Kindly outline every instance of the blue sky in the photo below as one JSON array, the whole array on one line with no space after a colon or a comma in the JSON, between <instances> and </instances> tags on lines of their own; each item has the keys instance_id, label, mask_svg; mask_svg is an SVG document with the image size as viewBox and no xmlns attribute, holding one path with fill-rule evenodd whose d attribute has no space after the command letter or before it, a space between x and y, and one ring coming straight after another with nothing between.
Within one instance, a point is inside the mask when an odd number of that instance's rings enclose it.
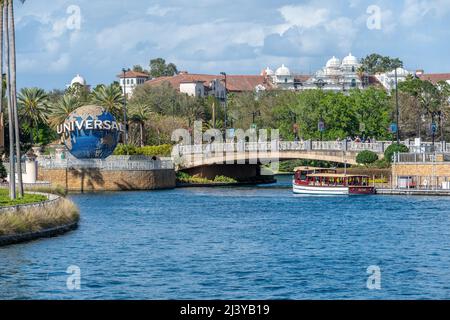
<instances>
[{"instance_id":1,"label":"blue sky","mask_svg":"<svg viewBox=\"0 0 450 320\"><path fill-rule=\"evenodd\" d=\"M192 1L170 0L161 1L143 0L27 0L23 5L16 0L18 71L18 83L20 87L35 86L47 89L62 88L78 73L84 76L91 85L112 82L123 67L132 67L135 63L147 66L151 58L161 57L192 73L217 73L224 71L230 74L257 74L267 66L275 69L283 63L297 73L308 73L322 67L333 54L341 58L351 52L358 58L374 52L401 58L409 70L423 69L427 72L450 72L450 0L323 0L317 1L247 0L200 0Z\"/></svg>"}]
</instances>

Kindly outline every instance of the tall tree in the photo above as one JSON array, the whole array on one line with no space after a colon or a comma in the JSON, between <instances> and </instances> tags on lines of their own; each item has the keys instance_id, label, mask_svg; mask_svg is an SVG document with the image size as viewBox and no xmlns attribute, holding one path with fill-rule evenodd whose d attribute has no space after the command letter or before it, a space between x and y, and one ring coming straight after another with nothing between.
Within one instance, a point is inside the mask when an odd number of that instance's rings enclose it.
<instances>
[{"instance_id":1,"label":"tall tree","mask_svg":"<svg viewBox=\"0 0 450 320\"><path fill-rule=\"evenodd\" d=\"M4 55L3 48L3 0L0 0L0 79L0 118L1 116L0 122L1 130L0 134L2 135L0 138L0 144L3 143L4 145L4 121L3 104L4 90L3 82L4 84L3 65L3 53Z\"/></svg>"},{"instance_id":2,"label":"tall tree","mask_svg":"<svg viewBox=\"0 0 450 320\"><path fill-rule=\"evenodd\" d=\"M16 147L17 174L19 187L19 192L21 197L25 196L24 195L24 191L22 179L21 149L20 148L20 128L17 107L16 63L16 51L15 30L14 9L14 5L13 0L7 0L8 6L9 23L8 27L9 39L10 61L11 65L9 70L11 74L10 81L11 79L11 86L12 102L14 113L14 119ZM22 4L26 0L21 0Z\"/></svg>"},{"instance_id":3,"label":"tall tree","mask_svg":"<svg viewBox=\"0 0 450 320\"><path fill-rule=\"evenodd\" d=\"M361 60L361 66L358 72L364 72L369 74L373 74L387 72L403 66L403 62L397 58L392 58L387 56L383 56L375 53L370 55L369 55Z\"/></svg>"},{"instance_id":4,"label":"tall tree","mask_svg":"<svg viewBox=\"0 0 450 320\"><path fill-rule=\"evenodd\" d=\"M13 107L11 94L10 67L10 46L8 28L9 30L9 18L8 11L7 0L2 0L1 4L2 8L3 22L4 22L3 26L4 44L5 67L6 77L6 93L8 108L9 136L9 149L10 181L10 199L16 199L16 183L15 174L14 151L14 142L15 138L14 129L14 111ZM2 45L3 48L3 42Z\"/></svg>"},{"instance_id":5,"label":"tall tree","mask_svg":"<svg viewBox=\"0 0 450 320\"><path fill-rule=\"evenodd\" d=\"M18 112L21 121L24 126L30 134L31 142L34 143L33 138L33 131L39 127L39 125L47 123L48 107L48 96L43 89L35 88L23 88L20 92L18 98Z\"/></svg>"},{"instance_id":6,"label":"tall tree","mask_svg":"<svg viewBox=\"0 0 450 320\"><path fill-rule=\"evenodd\" d=\"M141 65L134 65L132 70L135 72L146 73L148 73L148 71L144 69Z\"/></svg>"},{"instance_id":7,"label":"tall tree","mask_svg":"<svg viewBox=\"0 0 450 320\"><path fill-rule=\"evenodd\" d=\"M157 59L152 59L150 62L150 75L155 78L165 76L172 76L178 73L178 71L176 65L172 63L166 64L166 63L165 59L161 58L155 58Z\"/></svg>"}]
</instances>

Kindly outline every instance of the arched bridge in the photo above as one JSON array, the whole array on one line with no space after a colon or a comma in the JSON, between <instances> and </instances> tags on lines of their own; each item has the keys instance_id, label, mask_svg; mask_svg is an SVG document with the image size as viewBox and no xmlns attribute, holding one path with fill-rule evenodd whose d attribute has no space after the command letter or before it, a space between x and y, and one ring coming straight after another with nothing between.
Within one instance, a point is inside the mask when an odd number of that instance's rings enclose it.
<instances>
[{"instance_id":1,"label":"arched bridge","mask_svg":"<svg viewBox=\"0 0 450 320\"><path fill-rule=\"evenodd\" d=\"M257 142L217 143L198 145L176 145L172 154L177 165L181 169L189 169L199 167L215 165L249 164L258 165L269 164L275 162L300 159L305 160L316 160L350 164L356 164L356 157L361 151L368 150L375 152L382 158L386 149L392 142L385 142L367 143L340 141L316 141L290 142L277 141L273 142Z\"/></svg>"},{"instance_id":2,"label":"arched bridge","mask_svg":"<svg viewBox=\"0 0 450 320\"><path fill-rule=\"evenodd\" d=\"M302 160L319 160L352 165L356 163L357 155L361 152L367 150L374 152L382 159L385 151L392 143L386 141L370 143L339 141L313 141L291 142L278 141L266 142L240 142L230 143L214 143L198 145L178 145L174 147L172 155L175 164L178 169L191 175L198 175L205 178L212 179L219 175L231 177L243 182L257 182L270 180L274 173L268 173L270 178L266 179L260 165L271 165L273 172L278 171L278 165L280 161L301 159ZM407 140L400 142L410 148L414 152L426 150L430 148L444 152L450 152L450 145L444 142L434 144L426 142L417 147Z\"/></svg>"}]
</instances>

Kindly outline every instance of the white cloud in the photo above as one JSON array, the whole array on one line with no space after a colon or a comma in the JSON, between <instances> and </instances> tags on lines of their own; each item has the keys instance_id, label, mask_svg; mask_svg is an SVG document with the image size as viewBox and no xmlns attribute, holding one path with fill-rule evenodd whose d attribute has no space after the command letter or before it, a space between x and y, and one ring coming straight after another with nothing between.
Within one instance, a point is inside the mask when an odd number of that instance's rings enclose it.
<instances>
[{"instance_id":1,"label":"white cloud","mask_svg":"<svg viewBox=\"0 0 450 320\"><path fill-rule=\"evenodd\" d=\"M174 7L161 7L161 6L157 4L152 6L147 9L147 14L150 15L156 16L163 17L172 12L178 11L178 8Z\"/></svg>"},{"instance_id":2,"label":"white cloud","mask_svg":"<svg viewBox=\"0 0 450 320\"><path fill-rule=\"evenodd\" d=\"M67 69L70 64L70 55L67 53L62 53L58 59L50 63L50 70L58 73L67 70Z\"/></svg>"},{"instance_id":3,"label":"white cloud","mask_svg":"<svg viewBox=\"0 0 450 320\"><path fill-rule=\"evenodd\" d=\"M427 16L436 17L440 18L446 15L450 12L450 0L405 0L404 5L403 11L400 17L400 20L404 26L412 26L420 22Z\"/></svg>"},{"instance_id":4,"label":"white cloud","mask_svg":"<svg viewBox=\"0 0 450 320\"><path fill-rule=\"evenodd\" d=\"M287 23L287 25L294 26L294 25L303 28L312 28L320 25L327 21L328 21L330 14L329 10L325 8L316 8L312 6L306 5L297 5L299 6L287 5L289 6L284 6L278 9L284 19Z\"/></svg>"},{"instance_id":5,"label":"white cloud","mask_svg":"<svg viewBox=\"0 0 450 320\"><path fill-rule=\"evenodd\" d=\"M266 54L272 51L277 55L295 56L312 56L329 55L328 50L333 49L334 54L347 53L352 49L358 31L354 22L351 18L339 15L339 10L334 10L329 4L321 3L316 6L312 4L293 6L284 6L278 9L285 22L273 27L272 31L276 34L267 38L265 50Z\"/></svg>"}]
</instances>

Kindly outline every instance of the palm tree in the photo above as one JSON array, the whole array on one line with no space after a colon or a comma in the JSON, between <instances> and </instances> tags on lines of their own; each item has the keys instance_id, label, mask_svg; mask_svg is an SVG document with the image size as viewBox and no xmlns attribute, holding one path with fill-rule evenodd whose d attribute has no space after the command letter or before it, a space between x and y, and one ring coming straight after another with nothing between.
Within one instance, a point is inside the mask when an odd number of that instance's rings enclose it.
<instances>
[{"instance_id":1,"label":"palm tree","mask_svg":"<svg viewBox=\"0 0 450 320\"><path fill-rule=\"evenodd\" d=\"M27 127L29 131L32 143L33 143L33 128L37 127L41 124L46 123L47 119L48 111L48 96L43 89L35 88L23 88L20 93L18 97L18 113L22 121Z\"/></svg>"},{"instance_id":2,"label":"palm tree","mask_svg":"<svg viewBox=\"0 0 450 320\"><path fill-rule=\"evenodd\" d=\"M2 10L2 14L4 22L2 25L2 39L4 41L5 45L4 49L6 73L6 93L8 108L9 135L9 146L10 180L10 198L15 200L16 196L15 173L14 156L14 141L15 137L14 132L14 112L13 105L11 101L10 70L10 62L9 33L7 32L9 28L8 9L7 5L6 0L1 1ZM2 42L1 46L3 50L3 41ZM6 30L4 30L4 26L6 26ZM5 35L5 39L3 39L3 35Z\"/></svg>"},{"instance_id":3,"label":"palm tree","mask_svg":"<svg viewBox=\"0 0 450 320\"><path fill-rule=\"evenodd\" d=\"M0 54L0 75L1 79L0 84L0 117L1 117L0 121L1 131L0 144L4 145L4 132L3 111L3 95L4 97L3 82L4 79L3 74L3 0L0 0Z\"/></svg>"},{"instance_id":4,"label":"palm tree","mask_svg":"<svg viewBox=\"0 0 450 320\"><path fill-rule=\"evenodd\" d=\"M122 91L119 85L115 84L112 84L108 86L102 85L98 86L91 94L91 103L98 105L105 108L109 112L114 115L117 119L121 119L123 117L121 113L122 113L122 109L123 99Z\"/></svg>"},{"instance_id":5,"label":"palm tree","mask_svg":"<svg viewBox=\"0 0 450 320\"><path fill-rule=\"evenodd\" d=\"M13 0L7 0L7 4L9 20L9 24L6 24L8 28L7 33L9 34L8 38L9 44L9 48L8 46L10 57L10 66L9 71L11 75L10 77L11 85L10 87L11 91L11 98L12 108L14 112L14 120L16 147L16 156L18 176L19 193L22 198L24 195L24 191L22 179L22 171L20 143L20 130L17 108L17 100L16 77L16 58L15 35L14 6ZM26 0L21 0L22 4Z\"/></svg>"},{"instance_id":6,"label":"palm tree","mask_svg":"<svg viewBox=\"0 0 450 320\"><path fill-rule=\"evenodd\" d=\"M55 127L63 123L71 113L82 105L82 104L78 98L70 94L66 94L57 101L57 102L50 106L48 118L48 122L50 126Z\"/></svg>"},{"instance_id":7,"label":"palm tree","mask_svg":"<svg viewBox=\"0 0 450 320\"><path fill-rule=\"evenodd\" d=\"M140 133L140 146L143 147L144 145L144 130L145 122L150 119L149 118L151 113L151 109L148 105L144 104L132 104L130 107L130 122L135 123L139 125Z\"/></svg>"}]
</instances>

